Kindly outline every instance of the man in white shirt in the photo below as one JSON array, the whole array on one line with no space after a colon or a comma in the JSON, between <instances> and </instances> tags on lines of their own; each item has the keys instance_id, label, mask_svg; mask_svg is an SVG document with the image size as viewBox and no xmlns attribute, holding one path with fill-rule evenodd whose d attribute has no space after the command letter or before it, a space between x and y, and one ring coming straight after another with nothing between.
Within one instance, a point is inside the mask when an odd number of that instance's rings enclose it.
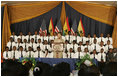
<instances>
[{"instance_id":1,"label":"man in white shirt","mask_svg":"<svg viewBox=\"0 0 118 77\"><path fill-rule=\"evenodd\" d=\"M89 33L87 38L86 36L86 41L89 41L89 45L93 44L92 43L92 37L91 39L90 35Z\"/></svg>"},{"instance_id":2,"label":"man in white shirt","mask_svg":"<svg viewBox=\"0 0 118 77\"><path fill-rule=\"evenodd\" d=\"M81 36L81 40L82 44L85 44L86 42L86 38L82 32Z\"/></svg>"},{"instance_id":3,"label":"man in white shirt","mask_svg":"<svg viewBox=\"0 0 118 77\"><path fill-rule=\"evenodd\" d=\"M31 37L32 38L31 32L28 32L28 35L26 37L28 43L32 42L31 41Z\"/></svg>"},{"instance_id":4,"label":"man in white shirt","mask_svg":"<svg viewBox=\"0 0 118 77\"><path fill-rule=\"evenodd\" d=\"M40 53L42 52L39 46L38 46L36 51L34 51L34 56L33 54L34 58L40 58L41 54Z\"/></svg>"},{"instance_id":5,"label":"man in white shirt","mask_svg":"<svg viewBox=\"0 0 118 77\"><path fill-rule=\"evenodd\" d=\"M91 47L88 40L87 42L86 40L86 46L85 44L84 48L88 48L88 51L91 52Z\"/></svg>"},{"instance_id":6,"label":"man in white shirt","mask_svg":"<svg viewBox=\"0 0 118 77\"><path fill-rule=\"evenodd\" d=\"M24 41L22 45L24 51L27 51L28 49L28 44L26 39L24 39Z\"/></svg>"},{"instance_id":7,"label":"man in white shirt","mask_svg":"<svg viewBox=\"0 0 118 77\"><path fill-rule=\"evenodd\" d=\"M108 40L109 40L111 45L112 45L113 41L112 43L112 37L110 37L110 34L107 34L107 37L105 39L105 43L106 45Z\"/></svg>"},{"instance_id":8,"label":"man in white shirt","mask_svg":"<svg viewBox=\"0 0 118 77\"><path fill-rule=\"evenodd\" d=\"M105 52L107 53L111 47L112 48L114 47L110 44L110 40L108 40L106 45L105 48Z\"/></svg>"},{"instance_id":9,"label":"man in white shirt","mask_svg":"<svg viewBox=\"0 0 118 77\"><path fill-rule=\"evenodd\" d=\"M11 51L9 51L9 47L6 47L4 52L3 53L3 59L11 59Z\"/></svg>"},{"instance_id":10,"label":"man in white shirt","mask_svg":"<svg viewBox=\"0 0 118 77\"><path fill-rule=\"evenodd\" d=\"M32 51L36 51L37 47L37 45L34 41L34 38L31 38L31 42L27 45L32 47Z\"/></svg>"},{"instance_id":11,"label":"man in white shirt","mask_svg":"<svg viewBox=\"0 0 118 77\"><path fill-rule=\"evenodd\" d=\"M38 39L39 34L38 36L37 31L35 31L35 34L31 37L34 38L35 43L37 43Z\"/></svg>"},{"instance_id":12,"label":"man in white shirt","mask_svg":"<svg viewBox=\"0 0 118 77\"><path fill-rule=\"evenodd\" d=\"M29 45L28 50L26 53L26 57L30 57L29 58L33 57L34 53L33 53L31 45L30 47Z\"/></svg>"},{"instance_id":13,"label":"man in white shirt","mask_svg":"<svg viewBox=\"0 0 118 77\"><path fill-rule=\"evenodd\" d=\"M53 52L46 50L45 53L45 58L53 58Z\"/></svg>"},{"instance_id":14,"label":"man in white shirt","mask_svg":"<svg viewBox=\"0 0 118 77\"><path fill-rule=\"evenodd\" d=\"M95 39L94 38L94 42L91 46L91 50L92 52L95 48L97 53L98 52L101 50L99 48L101 47L97 44L97 40Z\"/></svg>"},{"instance_id":15,"label":"man in white shirt","mask_svg":"<svg viewBox=\"0 0 118 77\"><path fill-rule=\"evenodd\" d=\"M90 55L87 48L85 48L83 54L84 57L86 54Z\"/></svg>"},{"instance_id":16,"label":"man in white shirt","mask_svg":"<svg viewBox=\"0 0 118 77\"><path fill-rule=\"evenodd\" d=\"M103 48L105 51L104 42L102 40L100 43L100 50ZM99 50L99 52L100 52L100 51Z\"/></svg>"},{"instance_id":17,"label":"man in white shirt","mask_svg":"<svg viewBox=\"0 0 118 77\"><path fill-rule=\"evenodd\" d=\"M44 45L43 43L42 49L43 51L47 51L45 50L51 51L51 48L49 44L48 46L47 40L44 40Z\"/></svg>"},{"instance_id":18,"label":"man in white shirt","mask_svg":"<svg viewBox=\"0 0 118 77\"><path fill-rule=\"evenodd\" d=\"M95 49L94 49L92 54L90 56L91 59L96 59L97 61L98 57L98 56Z\"/></svg>"},{"instance_id":19,"label":"man in white shirt","mask_svg":"<svg viewBox=\"0 0 118 77\"><path fill-rule=\"evenodd\" d=\"M19 33L21 34L17 37L21 39L21 44L23 41L25 36L24 36L22 32Z\"/></svg>"},{"instance_id":20,"label":"man in white shirt","mask_svg":"<svg viewBox=\"0 0 118 77\"><path fill-rule=\"evenodd\" d=\"M41 39L38 39L37 47L40 47L41 50L43 50L42 46L44 45L42 44Z\"/></svg>"},{"instance_id":21,"label":"man in white shirt","mask_svg":"<svg viewBox=\"0 0 118 77\"><path fill-rule=\"evenodd\" d=\"M93 36L93 38L91 38L91 45L92 43L93 45L95 38L97 42L95 43L98 44L99 40L98 41L98 36L97 38L95 33Z\"/></svg>"},{"instance_id":22,"label":"man in white shirt","mask_svg":"<svg viewBox=\"0 0 118 77\"><path fill-rule=\"evenodd\" d=\"M78 47L78 45L77 45L75 40L74 39L72 44L70 44L72 47L74 52L76 52Z\"/></svg>"},{"instance_id":23,"label":"man in white shirt","mask_svg":"<svg viewBox=\"0 0 118 77\"><path fill-rule=\"evenodd\" d=\"M13 32L11 36L9 36L13 38L13 42L17 42L17 35L16 37L15 32Z\"/></svg>"},{"instance_id":24,"label":"man in white shirt","mask_svg":"<svg viewBox=\"0 0 118 77\"><path fill-rule=\"evenodd\" d=\"M98 44L99 42L99 45L102 40L105 44L105 38L103 37L103 33L101 33L99 38L98 41L99 39Z\"/></svg>"},{"instance_id":25,"label":"man in white shirt","mask_svg":"<svg viewBox=\"0 0 118 77\"><path fill-rule=\"evenodd\" d=\"M71 41L72 37L71 32L69 30L68 35L65 36L65 40L69 40L68 41L70 44L72 40Z\"/></svg>"},{"instance_id":26,"label":"man in white shirt","mask_svg":"<svg viewBox=\"0 0 118 77\"><path fill-rule=\"evenodd\" d=\"M19 51L16 50L16 46L13 46L13 50L11 51L12 55L12 59L14 60L15 59L19 59L20 55L19 57Z\"/></svg>"},{"instance_id":27,"label":"man in white shirt","mask_svg":"<svg viewBox=\"0 0 118 77\"><path fill-rule=\"evenodd\" d=\"M81 59L84 55L82 51L81 52L81 47L78 47L77 50L78 54L77 52L78 58L79 59Z\"/></svg>"},{"instance_id":28,"label":"man in white shirt","mask_svg":"<svg viewBox=\"0 0 118 77\"><path fill-rule=\"evenodd\" d=\"M106 62L106 54L104 53L104 49L102 49L101 49L99 54L98 52L98 61L101 62Z\"/></svg>"},{"instance_id":29,"label":"man in white shirt","mask_svg":"<svg viewBox=\"0 0 118 77\"><path fill-rule=\"evenodd\" d=\"M82 53L84 50L84 46L83 46L81 41L80 41L78 46L81 47Z\"/></svg>"},{"instance_id":30,"label":"man in white shirt","mask_svg":"<svg viewBox=\"0 0 118 77\"><path fill-rule=\"evenodd\" d=\"M68 52L70 48L71 45L69 44L67 40L66 40L64 44L64 52Z\"/></svg>"},{"instance_id":31,"label":"man in white shirt","mask_svg":"<svg viewBox=\"0 0 118 77\"><path fill-rule=\"evenodd\" d=\"M21 39L19 37L17 40L16 47L19 52L19 47L24 45L21 43Z\"/></svg>"},{"instance_id":32,"label":"man in white shirt","mask_svg":"<svg viewBox=\"0 0 118 77\"><path fill-rule=\"evenodd\" d=\"M63 58L68 58L68 51L67 50L63 52Z\"/></svg>"},{"instance_id":33,"label":"man in white shirt","mask_svg":"<svg viewBox=\"0 0 118 77\"><path fill-rule=\"evenodd\" d=\"M10 40L7 44L7 47L9 47L9 50L12 51L13 46L17 45L15 44L17 43L13 42L13 38L11 37L10 36Z\"/></svg>"},{"instance_id":34,"label":"man in white shirt","mask_svg":"<svg viewBox=\"0 0 118 77\"><path fill-rule=\"evenodd\" d=\"M73 58L73 53L74 53L72 48L70 48L68 54L68 58Z\"/></svg>"},{"instance_id":35,"label":"man in white shirt","mask_svg":"<svg viewBox=\"0 0 118 77\"><path fill-rule=\"evenodd\" d=\"M26 51L23 51L23 47L21 46L20 45L19 52L19 57L23 57L21 58L26 57Z\"/></svg>"}]
</instances>

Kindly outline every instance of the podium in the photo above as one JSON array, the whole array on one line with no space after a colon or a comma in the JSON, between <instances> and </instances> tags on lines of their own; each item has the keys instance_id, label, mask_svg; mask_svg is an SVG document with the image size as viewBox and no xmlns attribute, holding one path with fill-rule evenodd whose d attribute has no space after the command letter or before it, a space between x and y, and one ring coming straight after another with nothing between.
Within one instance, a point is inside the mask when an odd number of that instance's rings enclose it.
<instances>
[{"instance_id":1,"label":"podium","mask_svg":"<svg viewBox=\"0 0 118 77\"><path fill-rule=\"evenodd\" d=\"M62 58L63 56L63 43L53 43L52 46L52 51L55 53L53 54L54 56L52 57L57 58Z\"/></svg>"}]
</instances>

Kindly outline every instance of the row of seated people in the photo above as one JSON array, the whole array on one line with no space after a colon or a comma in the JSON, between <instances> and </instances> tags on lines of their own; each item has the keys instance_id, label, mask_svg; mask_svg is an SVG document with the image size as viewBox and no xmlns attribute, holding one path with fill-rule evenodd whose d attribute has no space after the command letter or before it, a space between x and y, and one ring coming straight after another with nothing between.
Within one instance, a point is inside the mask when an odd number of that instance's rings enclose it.
<instances>
[{"instance_id":1,"label":"row of seated people","mask_svg":"<svg viewBox=\"0 0 118 77\"><path fill-rule=\"evenodd\" d=\"M96 34L94 34L92 38L89 33L87 37L84 36L84 34L81 34L81 36L78 36L76 32L75 35L71 35L71 32L69 32L68 35L62 36L62 38L65 42L66 40L70 43L74 42L73 41L73 40L77 40L76 41L78 44L81 40L82 41L84 45L86 42L87 41L89 41L89 44L93 44L93 40L96 39L98 44L100 44L101 41L103 41L105 46L105 43L106 45L108 40L109 40L111 45L112 43L112 37L111 39L110 34L107 34L107 37L103 37L103 33L101 33L100 37L96 37ZM47 42L51 43L49 42L57 38L57 34L55 31L54 36L50 36L50 34L46 35L48 36L37 34L37 30L34 34L35 35L31 35L30 31L28 34L28 35L25 36L25 34L24 36L22 32L21 31L19 36L16 36L14 32L12 33L11 37L13 38L13 42L19 42L16 40L21 39L21 42L25 41L23 40L26 39L28 43L30 43L32 38L33 38L35 43L37 43L39 38L40 40L41 38L41 42L44 42L44 40L47 40Z\"/></svg>"},{"instance_id":2,"label":"row of seated people","mask_svg":"<svg viewBox=\"0 0 118 77\"><path fill-rule=\"evenodd\" d=\"M65 50L61 53L63 53L63 57L61 58L76 58L80 59L87 54L91 56L90 57L91 59L95 59L100 62L106 62L106 60L109 61L114 61L117 55L115 51L114 53L112 48L109 49L107 53L105 53L103 48L99 51L101 52L97 52L95 48L93 51L94 52L89 52L88 48L85 48L84 51L81 51L81 47L79 47L78 46L77 51L75 51L71 48L70 47L69 51ZM37 58L53 58L54 54L53 56L53 51L49 51L47 48L45 51L43 51L39 48L41 47L37 47L37 51L32 51L32 47L28 47L28 51L24 51L22 46L21 45L18 51L16 48L16 46L14 46L12 51L9 51L9 49L7 46L6 49L3 53L3 59L18 59L22 57L25 57L23 58L27 57L32 58L30 57Z\"/></svg>"},{"instance_id":3,"label":"row of seated people","mask_svg":"<svg viewBox=\"0 0 118 77\"><path fill-rule=\"evenodd\" d=\"M7 44L7 47L9 47L9 50L12 51L14 45L15 47L16 45L16 49L19 50L19 47L22 46L24 51L27 51L29 46L30 46L34 49L32 50L35 51L37 50L37 46L38 48L39 46L42 51L46 51L44 50L47 49L50 51L53 51L53 47L52 46L54 42L54 40L51 40L51 42L49 44L47 40L44 40L43 44L41 41L41 38L40 40L39 38L37 43L34 42L34 38L32 38L30 43L27 43L27 41L25 38L24 41L25 42L21 43L21 39L19 38L18 37L18 42L12 42L13 40L13 38L10 38L10 40ZM103 48L105 53L106 52L111 48L112 48L114 47L110 44L110 40L107 41L107 45L106 43L105 46L103 41L100 42L100 44L98 44L96 39L94 39L93 42L93 44L89 44L89 41L85 41L87 42L83 45L83 43L81 40L78 45L78 43L76 43L76 39L75 41L74 39L72 43L70 43L66 40L64 44L63 43L63 47L64 51L66 48L68 52L70 48L73 48L76 52L78 47L78 46L82 48L81 49L83 52L85 48L89 48L88 49L91 53L95 48L97 52L100 52L100 49Z\"/></svg>"}]
</instances>

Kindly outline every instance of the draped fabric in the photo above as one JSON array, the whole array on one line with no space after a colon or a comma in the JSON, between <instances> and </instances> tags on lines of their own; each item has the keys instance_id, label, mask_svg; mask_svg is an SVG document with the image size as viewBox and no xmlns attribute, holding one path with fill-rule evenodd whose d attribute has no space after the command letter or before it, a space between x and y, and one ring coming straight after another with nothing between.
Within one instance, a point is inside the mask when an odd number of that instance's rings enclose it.
<instances>
[{"instance_id":1,"label":"draped fabric","mask_svg":"<svg viewBox=\"0 0 118 77\"><path fill-rule=\"evenodd\" d=\"M27 35L29 31L30 32L33 34L36 30L39 31L40 29L40 27L44 18L45 22L46 20L47 31L49 27L49 23L52 16L53 25L55 26L57 23L57 21L59 21L61 14L62 3L60 3L60 4L51 10L46 13L39 16L31 19L29 20L24 21L17 23L11 24L11 32L15 32L17 36L18 35L19 35L20 32L23 32L24 35Z\"/></svg>"},{"instance_id":2,"label":"draped fabric","mask_svg":"<svg viewBox=\"0 0 118 77\"><path fill-rule=\"evenodd\" d=\"M4 12L3 19L2 32L2 51L6 50L5 49L5 47L8 41L9 41L9 37L11 36L10 25L8 14L7 5L5 3L4 8Z\"/></svg>"},{"instance_id":3,"label":"draped fabric","mask_svg":"<svg viewBox=\"0 0 118 77\"><path fill-rule=\"evenodd\" d=\"M77 20L77 25L79 23L80 17L81 17L83 25L85 31L85 35L86 37L89 33L93 38L94 33L95 34L97 35L98 38L102 32L103 33L105 38L108 33L111 35L112 35L113 29L113 27L107 24L97 21L86 16L80 13L74 9L66 3L65 5L66 11L66 16L70 17L69 18L70 23L69 21L69 23L71 27L75 19Z\"/></svg>"},{"instance_id":4,"label":"draped fabric","mask_svg":"<svg viewBox=\"0 0 118 77\"><path fill-rule=\"evenodd\" d=\"M2 30L3 22L4 10L4 6L2 6L1 9L1 38L2 36Z\"/></svg>"},{"instance_id":5,"label":"draped fabric","mask_svg":"<svg viewBox=\"0 0 118 77\"><path fill-rule=\"evenodd\" d=\"M117 15L116 17L114 25L114 28L112 36L113 42L113 47L116 48L117 48Z\"/></svg>"},{"instance_id":6,"label":"draped fabric","mask_svg":"<svg viewBox=\"0 0 118 77\"><path fill-rule=\"evenodd\" d=\"M80 13L85 15L88 16L88 17L101 22L111 25L115 25L113 24L114 22L114 18L115 20L117 8L115 7L102 5L100 4L95 4L86 2L76 1L66 1L67 5L68 3L69 5Z\"/></svg>"},{"instance_id":7,"label":"draped fabric","mask_svg":"<svg viewBox=\"0 0 118 77\"><path fill-rule=\"evenodd\" d=\"M43 2L32 4L19 5L15 5L9 6L9 10L10 20L12 24L15 23L27 20L34 18L43 14L49 11L55 7L60 4L60 1L46 1L44 2Z\"/></svg>"}]
</instances>

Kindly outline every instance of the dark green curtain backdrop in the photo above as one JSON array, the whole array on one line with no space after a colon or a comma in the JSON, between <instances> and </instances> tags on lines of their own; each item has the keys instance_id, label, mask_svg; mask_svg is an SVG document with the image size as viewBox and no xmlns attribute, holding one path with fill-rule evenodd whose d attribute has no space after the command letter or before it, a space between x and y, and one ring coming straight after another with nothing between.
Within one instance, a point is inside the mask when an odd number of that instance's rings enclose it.
<instances>
[{"instance_id":1,"label":"dark green curtain backdrop","mask_svg":"<svg viewBox=\"0 0 118 77\"><path fill-rule=\"evenodd\" d=\"M78 20L77 21L77 25L79 22L81 16L83 24L85 31L85 35L86 37L89 33L92 37L93 35L94 34L95 34L99 37L101 33L103 33L105 38L108 33L111 35L112 35L113 29L113 27L107 24L102 23L98 21L92 19L78 12L67 4L66 2L65 4L66 18L68 15L69 19L70 28L73 23L74 19ZM23 32L24 35L27 35L29 31L30 32L31 32L33 35L35 30L39 31L41 24L43 19L45 19L47 27L47 30L49 25L50 19L52 16L54 27L57 23L57 21L59 21L61 14L62 3L61 2L58 6L46 13L42 15L29 20L13 24L11 24L11 32L15 32L17 36L18 35L19 35L20 32Z\"/></svg>"},{"instance_id":2,"label":"dark green curtain backdrop","mask_svg":"<svg viewBox=\"0 0 118 77\"><path fill-rule=\"evenodd\" d=\"M94 20L78 12L66 3L65 2L66 16L68 16L69 20L70 27L73 23L74 19L78 20L77 21L77 24L79 24L80 17L81 17L85 32L85 36L87 36L89 33L92 37L93 35L94 34L95 34L99 37L102 32L104 34L104 38L108 33L111 35L112 35L113 29L113 27L107 24L105 24L101 22Z\"/></svg>"},{"instance_id":3,"label":"dark green curtain backdrop","mask_svg":"<svg viewBox=\"0 0 118 77\"><path fill-rule=\"evenodd\" d=\"M56 25L58 20L60 19L61 13L62 3L59 4L59 5L48 12L44 14L29 20L17 23L13 24L11 24L11 32L15 32L17 36L18 35L19 35L20 32L23 32L24 35L27 35L29 31L30 32L31 32L33 35L36 30L39 31L40 29L40 27L42 23L43 19L45 19L47 28L48 30L49 23L52 16L53 23L54 27Z\"/></svg>"}]
</instances>

